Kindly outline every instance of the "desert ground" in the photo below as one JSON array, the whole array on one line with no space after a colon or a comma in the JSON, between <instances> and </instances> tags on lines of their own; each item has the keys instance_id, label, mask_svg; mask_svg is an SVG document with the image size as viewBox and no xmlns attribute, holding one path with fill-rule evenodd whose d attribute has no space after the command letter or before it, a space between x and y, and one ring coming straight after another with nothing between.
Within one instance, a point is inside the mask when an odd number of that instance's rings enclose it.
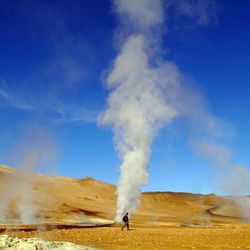
<instances>
[{"instance_id":1,"label":"desert ground","mask_svg":"<svg viewBox=\"0 0 250 250\"><path fill-rule=\"evenodd\" d=\"M121 231L119 227L104 228L93 228L71 229L66 229L49 231L17 232L8 232L8 234L20 237L37 237L54 241L64 241L76 243L103 249L183 249L246 249L250 248L250 227L239 225L233 226L201 228L186 227L188 228L172 227L161 228L153 227L149 228L137 227L130 231Z\"/></svg>"},{"instance_id":2,"label":"desert ground","mask_svg":"<svg viewBox=\"0 0 250 250\"><path fill-rule=\"evenodd\" d=\"M1 234L27 238L34 237L55 241L65 241L88 246L96 247L102 249L245 249L250 248L250 228L235 201L235 197L229 196L217 196L213 194L207 195L184 193L162 192L155 192L143 193L141 197L141 205L137 211L130 219L131 230L121 231L121 224L114 221L116 205L115 186L89 177L81 179L76 179L57 176L35 175L29 175L29 178L23 178L15 169L5 166L0 166L0 178L1 188L0 197L1 207L5 207L5 210L1 209L1 217L6 219L0 226ZM23 202L24 193L26 193L32 194L32 203L28 198L28 204L35 213L34 222L26 225L21 222L18 206ZM23 182L30 183L31 190L23 190Z\"/></svg>"}]
</instances>

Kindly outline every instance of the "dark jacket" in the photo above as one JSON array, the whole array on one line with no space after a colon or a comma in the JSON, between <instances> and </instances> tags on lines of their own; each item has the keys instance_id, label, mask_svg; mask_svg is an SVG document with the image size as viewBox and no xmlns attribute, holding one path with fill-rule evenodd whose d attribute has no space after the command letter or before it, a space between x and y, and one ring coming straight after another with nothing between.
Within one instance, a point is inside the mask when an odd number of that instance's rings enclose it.
<instances>
[{"instance_id":1,"label":"dark jacket","mask_svg":"<svg viewBox=\"0 0 250 250\"><path fill-rule=\"evenodd\" d=\"M128 223L129 221L128 216L126 214L123 218L124 223Z\"/></svg>"}]
</instances>

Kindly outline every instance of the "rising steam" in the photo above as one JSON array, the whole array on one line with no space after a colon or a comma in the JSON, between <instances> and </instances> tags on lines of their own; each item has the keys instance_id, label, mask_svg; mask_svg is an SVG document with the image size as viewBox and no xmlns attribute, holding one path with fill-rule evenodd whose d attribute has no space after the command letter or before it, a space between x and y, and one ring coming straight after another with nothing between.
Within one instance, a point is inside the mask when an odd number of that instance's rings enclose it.
<instances>
[{"instance_id":1,"label":"rising steam","mask_svg":"<svg viewBox=\"0 0 250 250\"><path fill-rule=\"evenodd\" d=\"M24 224L31 224L38 223L38 217L42 218L40 213L39 216L36 208L33 185L35 181L36 173L36 169L40 164L44 165L53 162L56 156L56 145L55 141L44 128L37 126L29 127L20 141L16 151L12 156L12 160L17 161L17 169L12 171L5 175L1 176L0 198L1 202L0 209L0 223L16 223L17 221ZM10 207L12 207L12 213L14 212L15 216L10 214Z\"/></svg>"},{"instance_id":2,"label":"rising steam","mask_svg":"<svg viewBox=\"0 0 250 250\"><path fill-rule=\"evenodd\" d=\"M147 183L147 169L151 148L152 141L159 130L161 128L173 120L178 114L175 97L178 93L179 83L179 74L174 64L160 60L157 52L159 48L160 44L157 40L150 39L146 36L157 31L164 19L162 1L114 1L115 11L122 20L126 19L133 31L124 41L119 53L107 78L107 82L111 90L110 94L107 101L107 109L99 116L99 122L103 125L111 126L114 130L115 144L122 161L121 168L121 174L117 189L118 200L117 201L117 213L116 218L119 220L124 212L133 213L139 205L140 187Z\"/></svg>"},{"instance_id":3,"label":"rising steam","mask_svg":"<svg viewBox=\"0 0 250 250\"><path fill-rule=\"evenodd\" d=\"M121 173L117 188L117 207L116 220L120 220L125 212L134 213L140 202L140 187L147 183L147 169L153 140L159 130L177 118L184 117L189 126L190 144L195 152L213 165L222 166L227 169L233 169L231 161L231 149L224 143L230 126L210 113L205 101L199 91L187 87L183 83L184 78L175 64L163 59L161 45L163 30L163 24L165 19L163 1L159 0L136 0L132 1L122 0L113 0L114 11L118 18L120 25L115 37L119 50L106 79L107 84L110 90L105 111L100 114L98 121L102 125L111 127L114 132L114 143L122 162L120 167ZM184 12L179 12L187 17L190 17ZM206 7L200 13L205 14Z\"/></svg>"}]
</instances>

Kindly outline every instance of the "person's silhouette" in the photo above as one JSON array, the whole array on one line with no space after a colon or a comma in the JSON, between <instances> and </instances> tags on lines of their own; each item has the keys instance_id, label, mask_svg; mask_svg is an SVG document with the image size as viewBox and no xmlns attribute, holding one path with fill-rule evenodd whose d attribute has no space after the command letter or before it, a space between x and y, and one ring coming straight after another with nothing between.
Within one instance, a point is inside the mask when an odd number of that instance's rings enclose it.
<instances>
[{"instance_id":1,"label":"person's silhouette","mask_svg":"<svg viewBox=\"0 0 250 250\"><path fill-rule=\"evenodd\" d=\"M129 222L128 213L126 213L123 218L122 221L123 219L124 225L122 227L122 231L126 226L128 231L129 229Z\"/></svg>"}]
</instances>

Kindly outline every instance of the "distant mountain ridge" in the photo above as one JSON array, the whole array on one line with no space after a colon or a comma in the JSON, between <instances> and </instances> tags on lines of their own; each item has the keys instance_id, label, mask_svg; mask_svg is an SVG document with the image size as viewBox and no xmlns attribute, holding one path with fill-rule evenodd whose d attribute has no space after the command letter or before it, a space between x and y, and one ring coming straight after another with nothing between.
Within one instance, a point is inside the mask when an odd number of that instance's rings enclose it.
<instances>
[{"instance_id":1,"label":"distant mountain ridge","mask_svg":"<svg viewBox=\"0 0 250 250\"><path fill-rule=\"evenodd\" d=\"M80 179L71 178L59 176L49 176L42 174L32 175L26 179L24 173L18 181L18 176L13 179L17 171L10 167L4 165L0 165L0 188L1 186L0 200L1 204L5 204L7 209L5 215L8 222L17 222L20 220L18 212L18 206L23 197L22 189L16 188L14 194L10 192L19 181L21 186L25 183L29 183L32 190L24 191L30 194L31 203L24 205L32 206L37 221L52 222L76 223L87 221L91 218L95 218L109 220L113 220L116 212L116 187L111 184L97 180L91 177L87 177ZM213 194L208 195L194 194L181 192L177 193L173 192L147 192L142 194L140 207L131 219L134 224L147 226L153 224L157 226L176 225L196 225L230 223L238 223L242 221L239 209L231 197L217 196Z\"/></svg>"}]
</instances>

